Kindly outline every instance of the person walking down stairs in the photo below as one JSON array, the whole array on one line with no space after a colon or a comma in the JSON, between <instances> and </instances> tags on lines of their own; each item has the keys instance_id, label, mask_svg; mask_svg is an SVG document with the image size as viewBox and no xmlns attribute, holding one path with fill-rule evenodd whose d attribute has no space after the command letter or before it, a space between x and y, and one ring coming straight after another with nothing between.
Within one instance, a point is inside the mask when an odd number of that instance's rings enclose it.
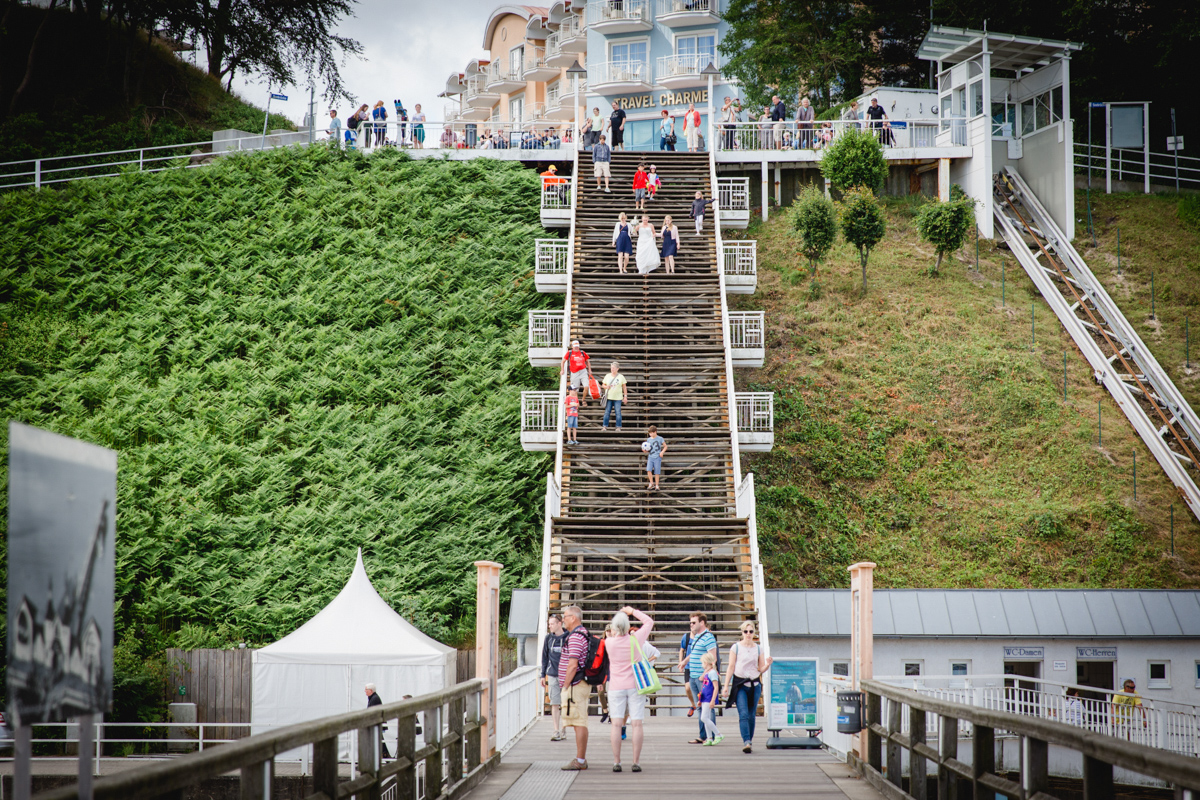
<instances>
[{"instance_id":1,"label":"person walking down stairs","mask_svg":"<svg viewBox=\"0 0 1200 800\"><path fill-rule=\"evenodd\" d=\"M633 249L630 228L625 212L621 212L613 232L613 244L617 258L618 272L624 275L627 271L629 256L633 254Z\"/></svg>"},{"instance_id":2,"label":"person walking down stairs","mask_svg":"<svg viewBox=\"0 0 1200 800\"><path fill-rule=\"evenodd\" d=\"M658 246L656 241L657 235L648 215L643 214L640 223L637 228L638 240L636 261L638 272L642 274L646 274L658 268L661 263Z\"/></svg>"},{"instance_id":3,"label":"person walking down stairs","mask_svg":"<svg viewBox=\"0 0 1200 800\"><path fill-rule=\"evenodd\" d=\"M664 219L660 235L662 239L661 257L665 263L667 274L674 274L675 258L678 251L679 235L678 228L674 225L672 216L667 215Z\"/></svg>"}]
</instances>

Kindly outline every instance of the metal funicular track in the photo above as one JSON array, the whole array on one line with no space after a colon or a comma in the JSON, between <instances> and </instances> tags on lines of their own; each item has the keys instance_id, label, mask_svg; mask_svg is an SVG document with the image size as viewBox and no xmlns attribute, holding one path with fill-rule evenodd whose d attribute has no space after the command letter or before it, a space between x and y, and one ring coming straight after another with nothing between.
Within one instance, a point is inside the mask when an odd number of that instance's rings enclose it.
<instances>
[{"instance_id":1,"label":"metal funicular track","mask_svg":"<svg viewBox=\"0 0 1200 800\"><path fill-rule=\"evenodd\" d=\"M688 211L696 190L712 198L710 160L707 154L655 153L653 157L664 186L647 210L657 230L668 213L673 216L682 238L674 275L662 268L639 276L632 256L628 274L618 273L612 243L614 224L622 210L637 223L629 188L637 164L646 154L613 153L611 194L597 190L593 180L579 176L574 219L574 255L569 298L570 337L580 340L599 379L615 359L629 382L629 401L623 409L623 431L600 431L603 405L589 401L581 410L577 446L564 449L559 479L561 503L550 532L549 601L551 608L575 601L583 607L586 626L598 633L616 609L632 604L655 617L654 640L664 652L664 665L673 661L690 613L703 611L723 645L736 638L737 625L756 614L748 520L738 518L731 413L733 387L729 385L716 235L710 220L701 236L695 236ZM641 442L650 423L668 441L660 492L647 493ZM659 709L682 702L681 696L669 693L655 700ZM661 670L665 683L679 679L678 672Z\"/></svg>"},{"instance_id":2,"label":"metal funicular track","mask_svg":"<svg viewBox=\"0 0 1200 800\"><path fill-rule=\"evenodd\" d=\"M1200 421L1126 318L1019 174L1007 167L995 177L995 217L1006 242L1094 370L1097 382L1105 386L1194 514L1200 519L1200 493L1195 482L1200 475Z\"/></svg>"}]
</instances>

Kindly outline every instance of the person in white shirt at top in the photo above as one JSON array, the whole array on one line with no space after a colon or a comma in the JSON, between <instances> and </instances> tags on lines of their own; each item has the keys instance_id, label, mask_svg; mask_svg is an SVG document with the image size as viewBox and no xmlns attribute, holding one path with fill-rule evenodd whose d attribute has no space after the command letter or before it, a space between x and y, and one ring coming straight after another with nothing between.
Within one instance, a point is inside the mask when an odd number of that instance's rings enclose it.
<instances>
[{"instance_id":1,"label":"person in white shirt at top","mask_svg":"<svg viewBox=\"0 0 1200 800\"><path fill-rule=\"evenodd\" d=\"M739 727L743 742L743 753L751 753L755 728L755 715L762 692L762 676L774 659L764 655L762 648L754 641L755 630L753 621L746 620L740 627L742 638L731 646L722 695L726 700L726 709L736 704L739 717Z\"/></svg>"},{"instance_id":2,"label":"person in white shirt at top","mask_svg":"<svg viewBox=\"0 0 1200 800\"><path fill-rule=\"evenodd\" d=\"M633 752L632 772L642 772L639 762L644 738L643 724L647 696L639 694L633 668L634 640L644 653L654 623L652 619L642 612L627 606L612 617L611 626L615 634L604 641L609 661L609 679L608 683L609 709L612 726L610 737L614 760L613 772L622 772L621 751L622 747L621 728L628 721ZM630 615L642 623L636 633L630 634Z\"/></svg>"}]
</instances>

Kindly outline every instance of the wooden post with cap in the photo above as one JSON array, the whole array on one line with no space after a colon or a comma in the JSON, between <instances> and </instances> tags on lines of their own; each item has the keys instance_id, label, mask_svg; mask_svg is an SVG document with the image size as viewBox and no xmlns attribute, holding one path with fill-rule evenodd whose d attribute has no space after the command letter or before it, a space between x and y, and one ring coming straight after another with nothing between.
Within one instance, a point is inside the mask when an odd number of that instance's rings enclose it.
<instances>
[{"instance_id":1,"label":"wooden post with cap","mask_svg":"<svg viewBox=\"0 0 1200 800\"><path fill-rule=\"evenodd\" d=\"M860 691L860 680L873 678L873 571L876 566L874 562L860 562L848 567L851 577L851 672L852 688L856 691ZM858 754L861 759L867 760L867 732L865 726L858 739Z\"/></svg>"},{"instance_id":2,"label":"wooden post with cap","mask_svg":"<svg viewBox=\"0 0 1200 800\"><path fill-rule=\"evenodd\" d=\"M476 677L486 680L480 699L480 713L485 718L480 738L481 746L480 762L486 762L496 751L496 715L497 705L496 690L499 664L498 639L500 572L503 565L490 561L477 561L477 601L476 624Z\"/></svg>"}]
</instances>

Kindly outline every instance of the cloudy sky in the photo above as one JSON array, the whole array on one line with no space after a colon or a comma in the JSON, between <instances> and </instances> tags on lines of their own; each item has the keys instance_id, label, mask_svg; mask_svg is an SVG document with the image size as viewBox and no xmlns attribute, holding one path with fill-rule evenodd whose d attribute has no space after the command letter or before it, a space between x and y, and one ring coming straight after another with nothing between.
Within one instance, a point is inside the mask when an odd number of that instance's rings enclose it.
<instances>
[{"instance_id":1,"label":"cloudy sky","mask_svg":"<svg viewBox=\"0 0 1200 800\"><path fill-rule=\"evenodd\" d=\"M360 0L354 7L355 15L344 20L337 32L361 42L364 51L362 58L349 58L342 70L344 82L359 104L384 100L390 116L393 110L392 101L398 97L411 112L415 103L421 103L430 120L442 120L445 99L438 97L450 72L462 71L470 59L487 55L482 46L484 27L491 11L502 4L502 0ZM297 123L301 122L308 100L308 86L282 89L289 98L287 102L272 101L271 110L281 112ZM243 75L236 75L233 84L234 91L260 108L265 104L269 90L267 86ZM317 85L318 114L326 114L330 105L320 99L323 87ZM345 118L349 104L339 103L340 115ZM270 89L280 93L279 86Z\"/></svg>"}]
</instances>

